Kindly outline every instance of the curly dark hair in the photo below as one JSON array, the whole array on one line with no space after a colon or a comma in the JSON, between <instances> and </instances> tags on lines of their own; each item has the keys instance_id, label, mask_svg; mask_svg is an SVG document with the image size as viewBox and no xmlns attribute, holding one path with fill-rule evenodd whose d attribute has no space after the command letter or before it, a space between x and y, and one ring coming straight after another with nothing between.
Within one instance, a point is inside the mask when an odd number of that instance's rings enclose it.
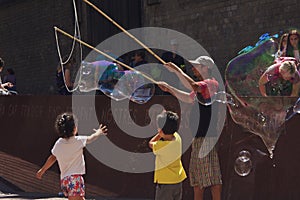
<instances>
[{"instance_id":1,"label":"curly dark hair","mask_svg":"<svg viewBox=\"0 0 300 200\"><path fill-rule=\"evenodd\" d=\"M69 138L73 136L74 129L76 125L76 119L72 113L63 113L59 115L58 115L56 119L55 126L55 128L59 136L59 137L64 138Z\"/></svg>"}]
</instances>

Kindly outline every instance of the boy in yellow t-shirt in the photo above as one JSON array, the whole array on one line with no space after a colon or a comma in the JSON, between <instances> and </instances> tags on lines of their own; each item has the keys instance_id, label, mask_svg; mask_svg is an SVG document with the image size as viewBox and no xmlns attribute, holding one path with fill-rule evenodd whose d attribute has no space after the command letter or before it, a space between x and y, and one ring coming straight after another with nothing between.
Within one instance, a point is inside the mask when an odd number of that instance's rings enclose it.
<instances>
[{"instance_id":1,"label":"boy in yellow t-shirt","mask_svg":"<svg viewBox=\"0 0 300 200\"><path fill-rule=\"evenodd\" d=\"M153 152L156 156L155 164L154 181L157 185L156 190L155 200L182 200L182 183L185 178L186 180L186 174L181 161L182 146L181 141L181 136L177 133L178 127L178 121L179 117L176 113L169 111L165 111L157 116L158 133L150 140L149 145Z\"/></svg>"}]
</instances>

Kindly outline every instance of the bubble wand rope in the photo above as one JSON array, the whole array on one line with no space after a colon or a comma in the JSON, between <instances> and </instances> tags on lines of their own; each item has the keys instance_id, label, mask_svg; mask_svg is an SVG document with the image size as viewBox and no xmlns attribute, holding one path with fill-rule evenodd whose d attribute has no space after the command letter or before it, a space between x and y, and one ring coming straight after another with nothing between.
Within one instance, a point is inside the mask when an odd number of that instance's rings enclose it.
<instances>
[{"instance_id":1,"label":"bubble wand rope","mask_svg":"<svg viewBox=\"0 0 300 200\"><path fill-rule=\"evenodd\" d=\"M156 54L148 47L134 36L131 34L116 22L106 14L93 4L87 0L82 0L86 3L96 10L96 11L102 15L116 26L120 29L127 35L139 44L144 48L152 55L164 65L166 64L166 62Z\"/></svg>"},{"instance_id":2,"label":"bubble wand rope","mask_svg":"<svg viewBox=\"0 0 300 200\"><path fill-rule=\"evenodd\" d=\"M78 85L72 89L69 89L69 88L66 83L65 73L64 66L66 64L69 62L73 54L75 47L75 40L73 40L72 45L72 47L68 57L66 61L63 61L59 44L59 41L56 30L55 33L55 37L57 50L59 58L60 64L62 70L62 74L64 85L67 91L70 92L74 92L80 86ZM75 0L73 0L74 18L74 38L75 36L79 38L79 39L81 38L80 34L80 30L79 25L77 11ZM80 43L80 58L82 61L82 48ZM81 76L79 76L79 83L81 80Z\"/></svg>"},{"instance_id":3,"label":"bubble wand rope","mask_svg":"<svg viewBox=\"0 0 300 200\"><path fill-rule=\"evenodd\" d=\"M121 65L124 67L133 71L135 71L141 74L142 76L155 84L157 84L157 81L156 81L150 77L143 73L125 64L124 63L117 60L111 56L103 52L89 44L69 34L62 30L57 27L54 27L55 31L57 31L70 38L91 49L104 56Z\"/></svg>"}]
</instances>

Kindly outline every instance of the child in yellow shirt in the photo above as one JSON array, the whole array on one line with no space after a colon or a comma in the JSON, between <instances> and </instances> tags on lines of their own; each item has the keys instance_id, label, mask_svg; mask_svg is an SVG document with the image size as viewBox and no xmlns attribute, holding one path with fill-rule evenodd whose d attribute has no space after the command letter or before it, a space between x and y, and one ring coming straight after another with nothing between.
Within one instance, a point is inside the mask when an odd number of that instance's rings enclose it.
<instances>
[{"instance_id":1,"label":"child in yellow shirt","mask_svg":"<svg viewBox=\"0 0 300 200\"><path fill-rule=\"evenodd\" d=\"M165 111L157 116L158 133L150 140L149 145L153 152L156 156L155 164L154 181L157 185L156 190L155 200L182 200L182 183L186 178L186 174L181 161L182 145L180 136L177 132L178 128L178 121L179 117L176 113L169 111Z\"/></svg>"}]
</instances>

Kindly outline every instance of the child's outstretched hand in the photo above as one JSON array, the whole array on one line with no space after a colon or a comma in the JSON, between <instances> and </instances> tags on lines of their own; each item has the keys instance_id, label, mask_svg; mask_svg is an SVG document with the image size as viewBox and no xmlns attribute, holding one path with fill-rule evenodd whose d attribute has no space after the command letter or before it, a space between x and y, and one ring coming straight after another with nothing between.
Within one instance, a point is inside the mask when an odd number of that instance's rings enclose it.
<instances>
[{"instance_id":1,"label":"child's outstretched hand","mask_svg":"<svg viewBox=\"0 0 300 200\"><path fill-rule=\"evenodd\" d=\"M87 140L87 144L88 144L94 141L101 135L107 135L107 131L108 131L107 127L104 125L100 124L98 129L92 129L96 132L92 134L93 135L88 136Z\"/></svg>"},{"instance_id":2,"label":"child's outstretched hand","mask_svg":"<svg viewBox=\"0 0 300 200\"><path fill-rule=\"evenodd\" d=\"M108 131L107 127L104 125L100 124L98 129L92 129L94 130L96 134L103 135L107 135L107 131Z\"/></svg>"}]
</instances>

